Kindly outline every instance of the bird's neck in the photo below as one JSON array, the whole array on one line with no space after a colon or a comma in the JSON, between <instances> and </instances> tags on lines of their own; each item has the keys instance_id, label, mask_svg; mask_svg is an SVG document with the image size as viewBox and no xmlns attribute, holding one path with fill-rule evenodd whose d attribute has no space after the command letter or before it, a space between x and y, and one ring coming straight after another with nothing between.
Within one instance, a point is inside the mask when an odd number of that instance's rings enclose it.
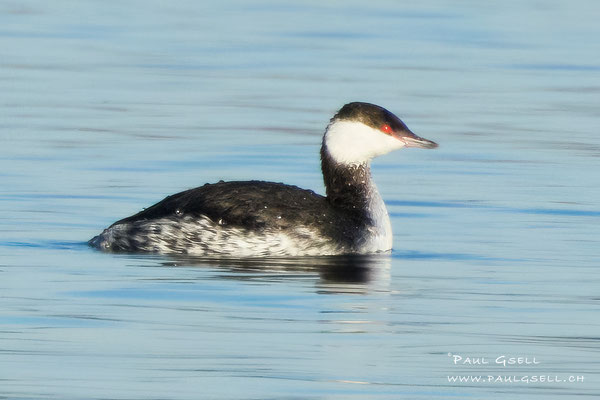
<instances>
[{"instance_id":1,"label":"bird's neck","mask_svg":"<svg viewBox=\"0 0 600 400\"><path fill-rule=\"evenodd\" d=\"M326 189L327 199L334 207L357 213L366 212L372 205L373 197L379 197L377 190L372 180L369 162L347 164L336 162L324 144L321 149L321 164L324 181Z\"/></svg>"},{"instance_id":2,"label":"bird's neck","mask_svg":"<svg viewBox=\"0 0 600 400\"><path fill-rule=\"evenodd\" d=\"M370 232L364 245L371 251L386 251L392 248L392 235L391 222L385 205L371 177L369 161L357 164L344 164L335 161L324 144L321 149L321 163L328 202L334 207L347 213L356 221Z\"/></svg>"}]
</instances>

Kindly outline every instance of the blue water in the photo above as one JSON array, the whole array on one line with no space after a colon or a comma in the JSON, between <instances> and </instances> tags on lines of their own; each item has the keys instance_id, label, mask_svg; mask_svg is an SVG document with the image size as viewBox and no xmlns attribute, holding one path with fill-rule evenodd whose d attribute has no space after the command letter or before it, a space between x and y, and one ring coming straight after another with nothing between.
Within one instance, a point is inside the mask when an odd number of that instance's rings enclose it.
<instances>
[{"instance_id":1,"label":"blue water","mask_svg":"<svg viewBox=\"0 0 600 400\"><path fill-rule=\"evenodd\" d=\"M53 2L26 0L0 3L0 389L0 397L26 399L593 399L600 393L600 227L600 41L600 5L593 1L517 1L497 3L435 1L412 4L389 1L273 2L224 1L212 4L191 1ZM441 144L436 151L403 150L377 159L373 164L374 177L393 217L394 253L369 257L244 260L203 260L178 257L100 254L84 244L109 224L180 190L219 180L258 179L287 182L322 193L318 151L323 130L332 114L347 101L372 101L398 114L415 133ZM457 377L509 378L513 381L452 381ZM521 358L522 364L503 365L495 362L499 356Z\"/></svg>"}]
</instances>

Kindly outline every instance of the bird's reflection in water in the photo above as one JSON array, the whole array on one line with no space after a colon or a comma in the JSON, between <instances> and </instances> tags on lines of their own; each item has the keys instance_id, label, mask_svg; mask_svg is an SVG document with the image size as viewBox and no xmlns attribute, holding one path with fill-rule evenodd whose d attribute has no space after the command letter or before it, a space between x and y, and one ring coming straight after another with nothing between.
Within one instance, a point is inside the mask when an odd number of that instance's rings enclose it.
<instances>
[{"instance_id":1,"label":"bird's reflection in water","mask_svg":"<svg viewBox=\"0 0 600 400\"><path fill-rule=\"evenodd\" d=\"M171 256L168 261L161 262L162 266L177 267L200 267L205 266L220 269L227 273L218 276L224 279L257 280L270 282L307 279L314 280L318 291L324 293L365 293L375 291L389 291L391 258L390 254L376 254L374 255L357 255L283 258L201 258L185 256Z\"/></svg>"}]
</instances>

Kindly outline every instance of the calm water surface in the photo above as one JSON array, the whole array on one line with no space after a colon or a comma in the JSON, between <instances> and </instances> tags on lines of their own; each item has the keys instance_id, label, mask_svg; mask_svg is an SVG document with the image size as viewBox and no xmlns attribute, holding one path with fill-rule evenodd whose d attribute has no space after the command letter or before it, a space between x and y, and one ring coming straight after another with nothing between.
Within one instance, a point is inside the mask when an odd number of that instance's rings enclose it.
<instances>
[{"instance_id":1,"label":"calm water surface","mask_svg":"<svg viewBox=\"0 0 600 400\"><path fill-rule=\"evenodd\" d=\"M596 398L600 392L600 140L597 133L600 120L600 7L595 1L498 3L429 1L413 5L390 1L222 2L215 4L188 1L50 2L27 0L0 3L0 397L30 399L577 399ZM395 236L393 254L370 257L248 260L211 260L103 254L88 249L84 242L117 219L132 214L174 192L221 179L259 179L282 181L323 192L318 159L319 140L330 116L347 101L373 101L397 113L418 134L441 143L437 151L404 150L375 160L372 170L392 217ZM519 364L501 364L513 356Z\"/></svg>"}]
</instances>

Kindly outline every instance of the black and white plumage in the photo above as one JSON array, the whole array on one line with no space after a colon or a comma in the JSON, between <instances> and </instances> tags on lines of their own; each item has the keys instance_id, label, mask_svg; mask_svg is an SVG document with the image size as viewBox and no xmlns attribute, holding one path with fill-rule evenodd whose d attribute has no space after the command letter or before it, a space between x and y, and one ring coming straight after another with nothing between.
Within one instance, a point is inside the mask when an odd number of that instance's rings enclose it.
<instances>
[{"instance_id":1,"label":"black and white plumage","mask_svg":"<svg viewBox=\"0 0 600 400\"><path fill-rule=\"evenodd\" d=\"M374 157L405 147L435 148L438 144L414 135L398 117L381 107L367 103L355 102L344 105L331 120L324 135L321 150L322 169L327 197L293 186L265 181L223 182L209 184L173 195L134 215L118 221L89 241L90 245L102 250L116 252L147 252L204 256L226 256L239 257L365 254L390 250L392 246L391 224L384 204L371 177L370 160Z\"/></svg>"}]
</instances>

